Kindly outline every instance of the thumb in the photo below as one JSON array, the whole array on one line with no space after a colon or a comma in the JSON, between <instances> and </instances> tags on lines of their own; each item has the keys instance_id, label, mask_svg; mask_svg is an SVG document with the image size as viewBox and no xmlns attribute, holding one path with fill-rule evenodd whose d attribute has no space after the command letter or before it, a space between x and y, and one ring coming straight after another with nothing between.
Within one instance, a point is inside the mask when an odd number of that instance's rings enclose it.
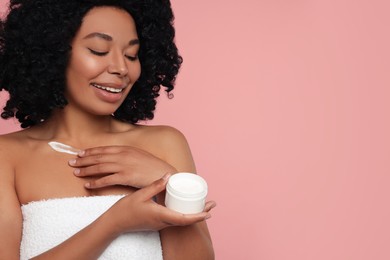
<instances>
[{"instance_id":1,"label":"thumb","mask_svg":"<svg viewBox=\"0 0 390 260\"><path fill-rule=\"evenodd\" d=\"M155 181L151 184L143 188L136 192L138 197L139 195L142 201L143 200L145 201L150 199L154 196L161 192L161 191L165 190L166 185L170 176L169 172L162 177L162 178Z\"/></svg>"}]
</instances>

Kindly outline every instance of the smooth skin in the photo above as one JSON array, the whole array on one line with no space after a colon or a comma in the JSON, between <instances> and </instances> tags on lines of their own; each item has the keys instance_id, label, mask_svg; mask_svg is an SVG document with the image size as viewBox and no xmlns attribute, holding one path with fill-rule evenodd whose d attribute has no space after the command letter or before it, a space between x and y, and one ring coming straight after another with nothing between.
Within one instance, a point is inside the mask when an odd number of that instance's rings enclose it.
<instances>
[{"instance_id":1,"label":"smooth skin","mask_svg":"<svg viewBox=\"0 0 390 260\"><path fill-rule=\"evenodd\" d=\"M170 175L181 171L196 172L190 150L184 136L174 128L163 126L147 126L133 125L117 121L110 116L121 104L140 74L140 65L137 55L139 44L134 22L131 16L125 11L110 7L99 7L91 10L85 17L80 29L72 43L72 51L70 63L66 73L68 82L66 94L69 103L64 109L55 111L52 117L40 124L25 130L0 136L0 259L19 259L19 254L23 219L20 206L29 202L55 198L117 194L127 194L95 221L61 244L33 259L96 259L115 238L124 233L142 230L159 230L165 259L215 259L210 237L205 220L211 216L209 211L215 206L215 202L207 202L203 213L186 215L169 210L163 206L164 189ZM61 142L85 150L76 157L68 154L55 152L47 143L51 141ZM124 88L120 94L109 95L94 87L94 83L113 88ZM157 203L152 200L153 196L158 196Z\"/></svg>"}]
</instances>

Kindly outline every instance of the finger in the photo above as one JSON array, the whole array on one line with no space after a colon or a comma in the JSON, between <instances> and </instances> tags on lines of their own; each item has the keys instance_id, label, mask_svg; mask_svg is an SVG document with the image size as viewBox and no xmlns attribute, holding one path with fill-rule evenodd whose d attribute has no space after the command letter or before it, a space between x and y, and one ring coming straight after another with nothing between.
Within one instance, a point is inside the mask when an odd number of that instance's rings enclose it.
<instances>
[{"instance_id":1,"label":"finger","mask_svg":"<svg viewBox=\"0 0 390 260\"><path fill-rule=\"evenodd\" d=\"M84 185L88 189L96 189L105 187L110 186L117 185L121 185L121 179L120 177L119 179L117 174L112 174L98 179L90 181Z\"/></svg>"},{"instance_id":2,"label":"finger","mask_svg":"<svg viewBox=\"0 0 390 260\"><path fill-rule=\"evenodd\" d=\"M112 163L102 163L100 164L94 165L86 167L81 168L77 168L74 170L74 174L79 177L83 177L96 176L106 174L110 174L118 172L122 169L121 168L118 164Z\"/></svg>"},{"instance_id":3,"label":"finger","mask_svg":"<svg viewBox=\"0 0 390 260\"><path fill-rule=\"evenodd\" d=\"M136 196L140 196L140 199L144 201L149 200L153 197L155 196L162 191L165 190L166 184L170 176L170 174L165 174L163 177L155 181L151 184L139 190L135 193L133 194Z\"/></svg>"},{"instance_id":4,"label":"finger","mask_svg":"<svg viewBox=\"0 0 390 260\"><path fill-rule=\"evenodd\" d=\"M203 212L208 212L215 207L216 207L216 203L214 201L210 201L208 202L207 202L204 208Z\"/></svg>"},{"instance_id":5,"label":"finger","mask_svg":"<svg viewBox=\"0 0 390 260\"><path fill-rule=\"evenodd\" d=\"M79 152L78 155L80 157L84 157L94 155L103 154L107 154L118 153L124 149L124 147L122 146L99 146L101 147L96 147L85 149Z\"/></svg>"},{"instance_id":6,"label":"finger","mask_svg":"<svg viewBox=\"0 0 390 260\"><path fill-rule=\"evenodd\" d=\"M183 214L169 209L165 207L161 206L162 208L160 211L162 221L169 225L176 226L184 226L193 224L199 222L203 221L211 217L211 214L207 212L203 212L195 214Z\"/></svg>"},{"instance_id":7,"label":"finger","mask_svg":"<svg viewBox=\"0 0 390 260\"><path fill-rule=\"evenodd\" d=\"M70 166L75 167L84 167L99 164L104 163L108 163L117 162L118 160L117 155L115 154L96 154L98 155L93 155L86 157L78 158L74 158L70 160L68 162Z\"/></svg>"}]
</instances>

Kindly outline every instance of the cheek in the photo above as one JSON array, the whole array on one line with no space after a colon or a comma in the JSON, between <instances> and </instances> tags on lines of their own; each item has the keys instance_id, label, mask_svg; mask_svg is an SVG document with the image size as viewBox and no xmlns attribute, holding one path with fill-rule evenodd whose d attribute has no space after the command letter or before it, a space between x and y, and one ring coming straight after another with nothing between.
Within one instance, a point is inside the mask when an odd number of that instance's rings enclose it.
<instances>
[{"instance_id":1,"label":"cheek","mask_svg":"<svg viewBox=\"0 0 390 260\"><path fill-rule=\"evenodd\" d=\"M101 60L100 62L95 58L89 55L84 55L81 53L74 53L74 54L69 65L69 70L73 72L72 74L80 80L88 80L94 77L100 73L102 69L102 64Z\"/></svg>"},{"instance_id":2,"label":"cheek","mask_svg":"<svg viewBox=\"0 0 390 260\"><path fill-rule=\"evenodd\" d=\"M137 81L140 76L141 72L141 65L139 61L137 64L133 65L129 71L129 76L131 81L133 82Z\"/></svg>"}]
</instances>

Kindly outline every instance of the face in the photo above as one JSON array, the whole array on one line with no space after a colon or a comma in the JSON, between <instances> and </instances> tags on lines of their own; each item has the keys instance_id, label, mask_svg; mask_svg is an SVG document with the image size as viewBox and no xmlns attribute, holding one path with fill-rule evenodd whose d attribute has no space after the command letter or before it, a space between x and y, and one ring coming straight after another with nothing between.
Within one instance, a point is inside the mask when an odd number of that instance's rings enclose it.
<instances>
[{"instance_id":1,"label":"face","mask_svg":"<svg viewBox=\"0 0 390 260\"><path fill-rule=\"evenodd\" d=\"M141 68L138 58L139 43L135 24L133 19L126 11L111 7L98 7L90 10L84 18L80 28L75 37L72 43L72 51L69 64L66 72L67 84L65 95L69 103L68 105L96 115L109 115L116 111L128 94L132 86L140 76Z\"/></svg>"}]
</instances>

